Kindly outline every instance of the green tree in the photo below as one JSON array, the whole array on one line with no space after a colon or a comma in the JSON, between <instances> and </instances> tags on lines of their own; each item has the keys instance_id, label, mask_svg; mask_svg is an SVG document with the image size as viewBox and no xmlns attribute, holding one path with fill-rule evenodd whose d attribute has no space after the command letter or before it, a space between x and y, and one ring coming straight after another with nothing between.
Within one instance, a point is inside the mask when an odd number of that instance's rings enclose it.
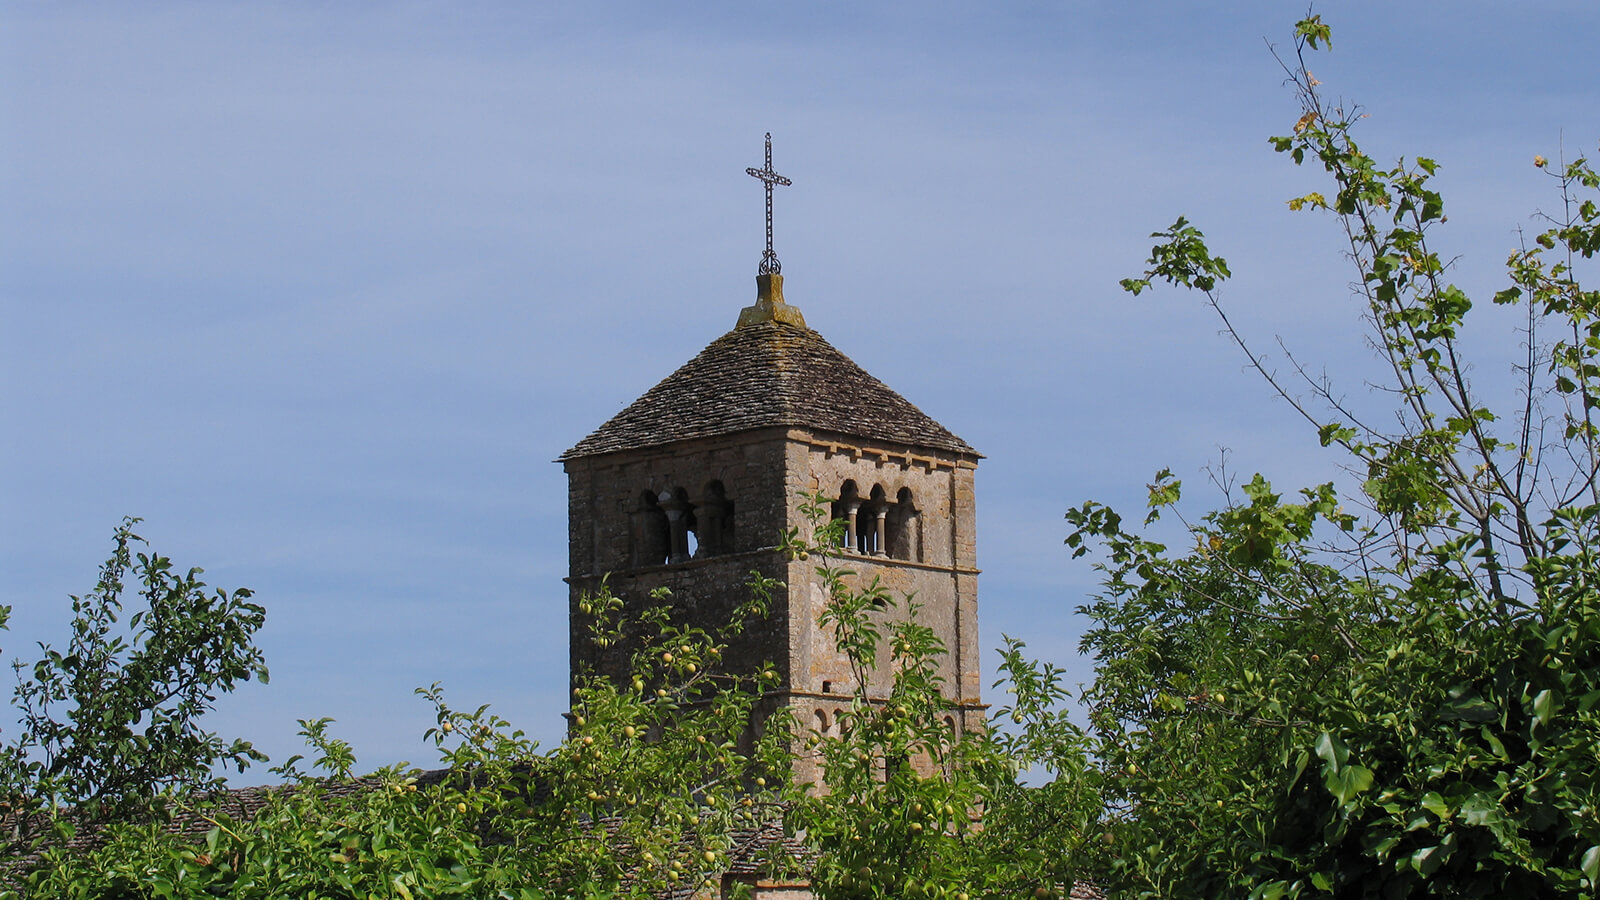
<instances>
[{"instance_id":1,"label":"green tree","mask_svg":"<svg viewBox=\"0 0 1600 900\"><path fill-rule=\"evenodd\" d=\"M1123 283L1135 295L1159 281L1202 292L1256 370L1363 476L1358 489L1343 495L1327 484L1286 499L1258 475L1236 492L1224 476L1226 506L1185 525L1193 548L1176 552L1127 528L1113 511L1092 503L1069 512L1077 553L1097 543L1105 550L1105 591L1085 609L1097 621L1083 644L1097 659L1097 680L1088 698L1104 762L1113 849L1101 879L1121 894L1155 896L1592 896L1600 882L1600 568L1600 293L1582 288L1579 271L1600 247L1599 179L1586 160L1534 164L1552 177L1561 205L1529 243L1512 250L1495 304L1519 305L1528 355L1512 374L1523 401L1513 410L1492 410L1472 383L1460 340L1474 302L1452 282L1440 238L1445 204L1430 182L1439 164L1421 157L1385 166L1361 150L1352 136L1359 114L1323 99L1305 56L1327 47L1331 31L1315 15L1299 23L1285 68L1301 103L1292 131L1270 142L1297 164L1319 163L1332 184L1288 201L1291 209L1332 213L1343 225L1372 339L1386 370L1378 386L1398 401L1392 417L1364 419L1322 381L1306 379L1307 401L1263 364L1227 319L1218 293L1230 270L1185 218L1159 234L1146 273ZM1179 485L1165 473L1151 487L1151 520L1174 511Z\"/></svg>"},{"instance_id":2,"label":"green tree","mask_svg":"<svg viewBox=\"0 0 1600 900\"><path fill-rule=\"evenodd\" d=\"M894 597L834 559L824 497L805 499L812 527L786 536L789 553L816 561L829 625L859 685L840 735L813 736L787 717L764 716L774 675L724 670L725 633L675 622L665 596L632 608L604 591L581 602L597 642L637 635L626 680L577 677L568 737L546 752L485 709L455 710L435 686L421 692L437 713L427 737L444 768L433 773L397 766L357 779L354 754L321 719L303 723L312 772L296 757L275 770L290 780L241 815L228 798L179 792L172 802L211 826L200 841L131 818L105 827L98 849L47 848L26 885L35 897L120 897L641 897L710 890L752 829L786 829L769 865L807 867L820 897L1052 898L1088 874L1117 896L1593 896L1600 881L1600 605L1596 561L1600 511L1600 294L1582 289L1577 272L1600 247L1599 179L1585 160L1537 165L1554 178L1562 209L1508 261L1509 285L1492 298L1522 312L1529 357L1516 372L1523 404L1496 412L1477 399L1458 340L1473 306L1433 245L1445 215L1428 158L1380 166L1351 139L1357 116L1323 101L1303 56L1326 45L1330 30L1315 16L1300 23L1287 69L1303 105L1289 135L1271 141L1297 163L1320 162L1333 185L1289 202L1339 217L1398 409L1391 426L1364 421L1317 382L1307 403L1250 355L1257 369L1363 477L1353 492L1328 484L1282 493L1259 475L1237 486L1222 472L1223 507L1187 521L1178 511L1180 484L1164 471L1152 483L1147 521L1178 516L1186 540L1174 551L1094 502L1069 512L1075 553L1103 549L1104 593L1085 608L1096 622L1083 644L1097 661L1087 736L1065 717L1061 670L1029 660L1015 641L1002 650L1007 701L980 731L946 732L937 636L915 620L913 598ZM248 648L260 608L171 575L165 559L130 556L128 522L95 593L74 602L79 624L67 654L48 652L17 694L43 728L5 756L8 783L40 800L115 805L173 782L171 766L127 769L159 692L123 696L122 675L173 671L138 659L177 661L209 672L219 691L261 669ZM1135 294L1161 280L1200 291L1227 324L1218 292L1231 270L1185 218L1158 236L1146 273L1124 283ZM221 610L240 617L218 663L151 649ZM124 572L142 577L152 610L130 618L134 639L115 637ZM790 784L790 765L801 752L821 762L817 784ZM760 581L730 630L759 624L765 588ZM179 746L226 759L228 748L208 736ZM867 672L888 664L888 694L869 694Z\"/></svg>"},{"instance_id":3,"label":"green tree","mask_svg":"<svg viewBox=\"0 0 1600 900\"><path fill-rule=\"evenodd\" d=\"M826 616L862 685L886 644L895 676L887 698L858 691L842 736L810 735L787 715L764 713L776 673L729 674L723 664L727 631L760 626L770 585L756 579L752 600L725 629L710 630L672 620L670 598L660 594L634 609L606 592L580 600L596 642L634 634L629 678L576 678L569 732L562 744L545 752L486 709L455 710L436 686L418 691L437 711L427 737L443 768L428 773L401 765L357 778L354 750L331 734L328 719L302 722L308 752L275 768L290 784L256 794L261 807L241 816L234 795L181 794L172 798L181 815L210 825L203 841L134 818L103 826L103 843L90 851L55 844L34 862L26 884L31 895L95 900L124 896L271 898L283 896L500 897L524 900L571 896L641 898L718 890L720 878L754 833L766 834L762 864L774 875L805 871L823 897L1050 898L1079 877L1097 840L1098 799L1082 733L1065 721L1061 670L1027 661L1016 643L1005 652L1013 697L986 729L953 736L940 721L948 705L936 675L941 647L930 630L890 611L901 602L828 558L838 541L820 521L827 504L815 496L804 502L817 518L815 536L789 535L788 552L818 559L818 575L833 601ZM792 783L793 764L801 753L821 757L824 775L820 785ZM1017 777L1028 765L1041 772L1026 786Z\"/></svg>"},{"instance_id":4,"label":"green tree","mask_svg":"<svg viewBox=\"0 0 1600 900\"><path fill-rule=\"evenodd\" d=\"M801 558L815 558L817 579L829 600L820 618L852 669L853 696L835 735L804 734L800 752L819 760L821 775L816 784L797 785L789 826L803 830L817 857L812 870L813 891L820 897L952 900L1061 897L1091 868L1101 809L1085 735L1067 719L1062 670L1026 657L1021 642L1007 641L999 684L1010 696L984 725L955 735L943 721L952 707L938 671L945 648L933 630L917 621L915 598L892 596L876 579L866 580L835 554L843 535L843 520L824 524L829 498L810 495L801 506L812 525L812 536L790 535L789 552ZM887 665L888 692L875 695L869 686L884 682L879 665ZM1031 781L1020 778L1031 767Z\"/></svg>"},{"instance_id":5,"label":"green tree","mask_svg":"<svg viewBox=\"0 0 1600 900\"><path fill-rule=\"evenodd\" d=\"M187 791L170 800L181 817L210 825L202 842L135 817L102 825L102 842L90 851L53 842L32 864L26 880L27 895L71 898L334 897L500 897L524 900L571 896L641 898L713 889L730 859L734 838L771 821L781 808L790 741L785 722L746 743L771 674L734 676L723 673L721 632L673 622L664 595L632 610L606 592L583 600L599 641L624 631L649 635L632 650L632 677L621 682L581 676L574 694L569 736L547 752L483 706L469 712L451 707L437 685L417 691L436 711L436 723L425 735L442 768L427 773L403 764L358 777L354 749L332 735L329 719L302 721L308 752L274 769L289 784L255 792L243 815L236 794ZM730 628L760 618L760 585L756 597ZM640 619L648 628L626 627L624 619Z\"/></svg>"},{"instance_id":6,"label":"green tree","mask_svg":"<svg viewBox=\"0 0 1600 900\"><path fill-rule=\"evenodd\" d=\"M213 707L217 696L254 677L268 678L262 655L252 640L266 618L264 608L250 601L249 589L208 591L197 567L177 575L169 558L133 549L144 541L132 530L139 520L129 518L115 529L113 554L101 568L95 590L72 598L71 638L63 651L41 643L42 657L30 666L18 661L14 704L23 724L18 738L0 750L0 789L11 799L11 809L55 811L70 806L78 815L108 816L146 805L164 790L220 784L212 769L219 765L245 766L266 758L244 740L229 741L201 728L198 720ZM142 605L123 622L125 582L136 578Z\"/></svg>"}]
</instances>

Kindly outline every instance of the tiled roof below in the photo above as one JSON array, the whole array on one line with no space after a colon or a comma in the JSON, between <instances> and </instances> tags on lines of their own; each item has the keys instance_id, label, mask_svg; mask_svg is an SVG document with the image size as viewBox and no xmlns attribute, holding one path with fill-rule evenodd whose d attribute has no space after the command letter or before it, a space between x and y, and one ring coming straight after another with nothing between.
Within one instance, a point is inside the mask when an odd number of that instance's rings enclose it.
<instances>
[{"instance_id":1,"label":"tiled roof below","mask_svg":"<svg viewBox=\"0 0 1600 900\"><path fill-rule=\"evenodd\" d=\"M750 880L775 875L787 884L806 885L818 860L818 852L784 828L784 810L756 824L729 832L728 863L722 874L737 879ZM196 797L196 805L176 808L162 826L166 832L198 841L215 825L209 816L222 811L237 821L248 822L265 809L273 792L293 793L296 786L228 788ZM32 848L0 860L0 889L18 887L23 877L40 862L39 848ZM370 776L348 780L319 782L318 787L326 797L342 797L380 789L383 783ZM102 844L105 834L94 822L78 822L77 832L67 846L84 853ZM704 895L705 884L688 884L656 894L657 900L687 900ZM1081 882L1071 886L1068 896L1071 900L1103 900L1104 894L1093 885ZM417 772L414 777L418 784L435 784L459 774L452 769ZM625 846L627 842L616 833L616 821L602 820L594 825L607 832L611 841ZM0 824L9 828L17 824L0 815ZM693 846L694 839L686 832L683 847ZM33 822L36 828L48 827L43 819ZM535 787L535 795L544 793Z\"/></svg>"}]
</instances>

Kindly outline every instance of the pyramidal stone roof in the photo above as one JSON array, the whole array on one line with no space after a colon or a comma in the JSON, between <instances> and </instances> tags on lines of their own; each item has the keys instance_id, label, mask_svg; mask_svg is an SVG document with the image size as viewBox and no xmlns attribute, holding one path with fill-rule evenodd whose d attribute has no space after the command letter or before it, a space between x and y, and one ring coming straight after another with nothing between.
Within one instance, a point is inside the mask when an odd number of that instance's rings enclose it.
<instances>
[{"instance_id":1,"label":"pyramidal stone roof","mask_svg":"<svg viewBox=\"0 0 1600 900\"><path fill-rule=\"evenodd\" d=\"M776 426L789 426L976 457L976 450L867 372L808 327L797 309L782 302L780 275L760 276L758 304L742 311L739 324L560 457L567 460Z\"/></svg>"}]
</instances>

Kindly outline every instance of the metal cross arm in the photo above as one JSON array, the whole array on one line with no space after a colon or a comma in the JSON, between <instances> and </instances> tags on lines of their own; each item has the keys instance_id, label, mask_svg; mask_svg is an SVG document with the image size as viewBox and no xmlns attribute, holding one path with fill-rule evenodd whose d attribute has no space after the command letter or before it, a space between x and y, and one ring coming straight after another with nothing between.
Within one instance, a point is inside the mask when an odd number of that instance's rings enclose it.
<instances>
[{"instance_id":1,"label":"metal cross arm","mask_svg":"<svg viewBox=\"0 0 1600 900\"><path fill-rule=\"evenodd\" d=\"M767 132L765 146L765 166L761 170L751 167L746 170L748 174L764 182L766 213L766 248L759 267L759 274L781 274L781 265L773 249L773 214L772 191L774 185L788 186L792 184L789 178L779 175L772 167L772 147L771 134Z\"/></svg>"}]
</instances>

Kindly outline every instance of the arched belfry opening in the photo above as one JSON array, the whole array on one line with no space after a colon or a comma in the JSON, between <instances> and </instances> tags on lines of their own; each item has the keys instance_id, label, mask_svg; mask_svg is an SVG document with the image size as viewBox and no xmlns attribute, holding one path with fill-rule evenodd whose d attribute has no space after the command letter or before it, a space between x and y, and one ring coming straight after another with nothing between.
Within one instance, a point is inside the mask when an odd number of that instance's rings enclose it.
<instances>
[{"instance_id":1,"label":"arched belfry opening","mask_svg":"<svg viewBox=\"0 0 1600 900\"><path fill-rule=\"evenodd\" d=\"M628 568L683 564L695 560L737 552L735 503L721 479L713 479L705 484L698 494L691 494L683 485L660 489L648 488L641 490L629 513Z\"/></svg>"},{"instance_id":2,"label":"arched belfry opening","mask_svg":"<svg viewBox=\"0 0 1600 900\"><path fill-rule=\"evenodd\" d=\"M842 551L862 556L874 556L897 560L916 562L924 561L921 538L921 514L916 505L914 493L910 487L900 487L890 501L887 490L880 484L873 484L867 497L863 498L855 479L846 479L839 487L830 507L831 517L840 523L838 545Z\"/></svg>"},{"instance_id":3,"label":"arched belfry opening","mask_svg":"<svg viewBox=\"0 0 1600 900\"><path fill-rule=\"evenodd\" d=\"M632 565L636 567L666 564L671 554L671 532L667 514L662 508L654 492L647 489L641 491L634 512Z\"/></svg>"},{"instance_id":4,"label":"arched belfry opening","mask_svg":"<svg viewBox=\"0 0 1600 900\"><path fill-rule=\"evenodd\" d=\"M867 503L862 507L865 513L864 520L859 523L859 535L856 549L859 554L871 556L885 556L886 540L886 526L889 506L885 489L880 485L875 484L872 488Z\"/></svg>"},{"instance_id":5,"label":"arched belfry opening","mask_svg":"<svg viewBox=\"0 0 1600 900\"><path fill-rule=\"evenodd\" d=\"M841 486L836 499L831 506L832 519L843 523L839 538L839 548L852 552L857 552L859 544L859 518L863 501L854 480L847 479Z\"/></svg>"},{"instance_id":6,"label":"arched belfry opening","mask_svg":"<svg viewBox=\"0 0 1600 900\"><path fill-rule=\"evenodd\" d=\"M698 547L695 556L709 556L733 552L736 546L734 527L734 503L728 496L722 481L714 479L705 486L697 520Z\"/></svg>"},{"instance_id":7,"label":"arched belfry opening","mask_svg":"<svg viewBox=\"0 0 1600 900\"><path fill-rule=\"evenodd\" d=\"M910 487L901 487L886 519L887 554L894 559L921 562L922 558L918 529L919 516Z\"/></svg>"},{"instance_id":8,"label":"arched belfry opening","mask_svg":"<svg viewBox=\"0 0 1600 900\"><path fill-rule=\"evenodd\" d=\"M661 490L657 499L667 518L670 535L670 550L668 564L687 562L693 554L697 521L695 514L695 505L689 500L687 492L683 487Z\"/></svg>"}]
</instances>

